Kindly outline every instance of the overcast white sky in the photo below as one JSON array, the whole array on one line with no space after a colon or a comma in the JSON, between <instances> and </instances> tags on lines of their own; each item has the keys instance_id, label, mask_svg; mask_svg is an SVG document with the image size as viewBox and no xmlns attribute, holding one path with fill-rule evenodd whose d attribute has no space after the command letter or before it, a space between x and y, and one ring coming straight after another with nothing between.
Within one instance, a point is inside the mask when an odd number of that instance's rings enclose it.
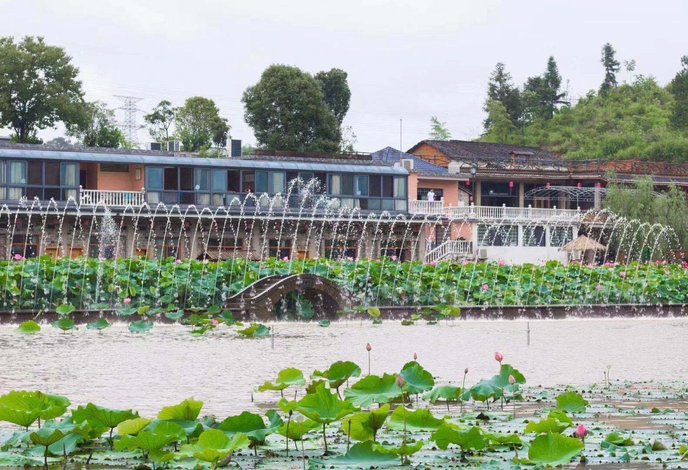
<instances>
[{"instance_id":1,"label":"overcast white sky","mask_svg":"<svg viewBox=\"0 0 688 470\"><path fill-rule=\"evenodd\" d=\"M680 57L688 52L688 0L621 1L493 0L290 0L0 0L1 35L43 35L49 43L64 47L79 67L88 98L102 100L114 107L119 103L113 95L141 96L139 118L163 98L180 105L188 96L201 95L214 99L232 126L232 137L254 142L253 134L243 119L242 92L257 81L265 67L275 63L292 64L312 73L337 67L347 70L352 94L351 107L345 122L358 136L357 150L373 151L388 145L399 147L399 118L403 119L403 148L407 148L428 135L431 114L447 122L454 138L472 139L480 135L487 78L498 61L504 62L517 84L543 71L549 54L554 56L574 98L599 85L603 75L599 61L601 45L611 41L620 60L637 60L636 73L655 76L662 84L668 82L680 67ZM147 131L139 132L141 142L148 141ZM50 139L57 131L44 131L41 135Z\"/></svg>"}]
</instances>

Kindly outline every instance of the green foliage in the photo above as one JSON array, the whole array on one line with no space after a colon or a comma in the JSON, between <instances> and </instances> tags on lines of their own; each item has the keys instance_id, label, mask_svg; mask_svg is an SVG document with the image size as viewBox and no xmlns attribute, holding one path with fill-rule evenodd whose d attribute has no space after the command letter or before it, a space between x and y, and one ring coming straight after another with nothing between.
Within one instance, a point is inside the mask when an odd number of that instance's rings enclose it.
<instances>
[{"instance_id":1,"label":"green foliage","mask_svg":"<svg viewBox=\"0 0 688 470\"><path fill-rule=\"evenodd\" d=\"M23 334L35 334L40 332L41 328L36 322L32 320L27 321L23 322L18 326L17 331Z\"/></svg>"},{"instance_id":2,"label":"green foliage","mask_svg":"<svg viewBox=\"0 0 688 470\"><path fill-rule=\"evenodd\" d=\"M688 131L688 56L682 56L681 61L682 69L677 73L668 86L668 90L672 93L675 103L672 114L671 120L673 127L679 130Z\"/></svg>"},{"instance_id":3,"label":"green foliage","mask_svg":"<svg viewBox=\"0 0 688 470\"><path fill-rule=\"evenodd\" d=\"M450 444L458 445L461 449L462 453L473 451L479 451L487 447L488 441L485 437L484 432L479 428L474 426L464 431L457 430L451 425L444 423L433 433L431 438L437 445L441 449L446 450Z\"/></svg>"},{"instance_id":4,"label":"green foliage","mask_svg":"<svg viewBox=\"0 0 688 470\"><path fill-rule=\"evenodd\" d=\"M326 72L322 71L317 73L314 77L320 84L324 96L324 100L328 107L339 123L341 125L349 109L349 105L351 94L347 80L348 74L344 71L338 68L334 68Z\"/></svg>"},{"instance_id":5,"label":"green foliage","mask_svg":"<svg viewBox=\"0 0 688 470\"><path fill-rule=\"evenodd\" d=\"M269 425L266 425L262 417L256 414L246 411L241 413L240 415L228 417L218 425L217 429L231 435L240 433L244 435L250 440L253 447L264 444L267 436L276 432L284 423L280 417L273 409L266 413L269 420Z\"/></svg>"},{"instance_id":6,"label":"green foliage","mask_svg":"<svg viewBox=\"0 0 688 470\"><path fill-rule=\"evenodd\" d=\"M328 424L338 420L350 414L355 411L354 406L349 402L338 399L336 395L322 385L318 385L314 392L308 394L298 401L297 411L312 420L321 424Z\"/></svg>"},{"instance_id":7,"label":"green foliage","mask_svg":"<svg viewBox=\"0 0 688 470\"><path fill-rule=\"evenodd\" d=\"M557 396L556 401L557 405L557 409L572 413L580 413L585 412L586 408L589 403L578 393L574 391L568 391Z\"/></svg>"},{"instance_id":8,"label":"green foliage","mask_svg":"<svg viewBox=\"0 0 688 470\"><path fill-rule=\"evenodd\" d=\"M257 338L269 336L271 328L259 323L255 323L244 329L239 330L236 332L247 338Z\"/></svg>"},{"instance_id":9,"label":"green foliage","mask_svg":"<svg viewBox=\"0 0 688 470\"><path fill-rule=\"evenodd\" d=\"M568 464L571 460L582 452L584 448L584 444L578 439L564 436L558 433L549 432L538 436L531 443L528 453L529 460L536 463L555 466Z\"/></svg>"},{"instance_id":10,"label":"green foliage","mask_svg":"<svg viewBox=\"0 0 688 470\"><path fill-rule=\"evenodd\" d=\"M515 128L520 127L523 113L521 93L517 87L513 85L511 75L506 71L504 63L497 63L488 83L487 97L484 110L488 113L488 117L484 122L485 135L490 135L494 129L500 136L504 131L505 127ZM493 120L498 113L501 122L498 123Z\"/></svg>"},{"instance_id":11,"label":"green foliage","mask_svg":"<svg viewBox=\"0 0 688 470\"><path fill-rule=\"evenodd\" d=\"M117 126L114 111L108 108L104 102L94 102L84 103L82 115L79 121L71 124L67 126L67 135L77 138L81 144L90 147L94 147L117 148L126 146L127 142L123 133Z\"/></svg>"},{"instance_id":12,"label":"green foliage","mask_svg":"<svg viewBox=\"0 0 688 470\"><path fill-rule=\"evenodd\" d=\"M139 320L130 323L128 328L131 333L145 333L149 331L153 328L153 323L145 320Z\"/></svg>"},{"instance_id":13,"label":"green foliage","mask_svg":"<svg viewBox=\"0 0 688 470\"><path fill-rule=\"evenodd\" d=\"M438 140L442 141L451 139L451 133L447 127L445 122L440 121L437 116L430 117L431 129L429 137L432 140Z\"/></svg>"},{"instance_id":14,"label":"green foliage","mask_svg":"<svg viewBox=\"0 0 688 470\"><path fill-rule=\"evenodd\" d=\"M607 93L613 88L617 86L616 74L620 69L620 63L616 60L615 55L616 53L613 47L610 43L606 43L603 47L601 61L605 71L605 76L599 91L601 96Z\"/></svg>"},{"instance_id":15,"label":"green foliage","mask_svg":"<svg viewBox=\"0 0 688 470\"><path fill-rule=\"evenodd\" d=\"M351 378L360 376L361 370L359 366L350 361L338 361L330 365L330 366L326 371L314 371L313 376L315 378L321 378L327 380L330 388L337 389Z\"/></svg>"},{"instance_id":16,"label":"green foliage","mask_svg":"<svg viewBox=\"0 0 688 470\"><path fill-rule=\"evenodd\" d=\"M339 121L328 106L321 82L309 74L295 67L283 65L271 65L263 73L259 82L245 91L242 98L245 108L245 120L253 130L259 145L265 148L275 150L327 152L338 152L341 136ZM341 112L340 99L333 99L333 102ZM338 91L333 95L342 98L341 87L336 85Z\"/></svg>"},{"instance_id":17,"label":"green foliage","mask_svg":"<svg viewBox=\"0 0 688 470\"><path fill-rule=\"evenodd\" d=\"M316 459L312 460L314 464L322 465L329 468L329 466L351 468L377 468L391 466L397 466L399 462L397 458L387 452L376 450L372 441L367 441L356 444L345 454L341 456L325 460Z\"/></svg>"},{"instance_id":18,"label":"green foliage","mask_svg":"<svg viewBox=\"0 0 688 470\"><path fill-rule=\"evenodd\" d=\"M24 143L38 143L37 130L53 127L60 121L68 125L82 121L84 115L82 83L77 79L78 69L71 64L71 59L62 48L47 45L41 37L26 37L16 42L13 37L0 37L0 127L10 127L14 133L13 137L16 141Z\"/></svg>"},{"instance_id":19,"label":"green foliage","mask_svg":"<svg viewBox=\"0 0 688 470\"><path fill-rule=\"evenodd\" d=\"M234 435L230 438L221 431L214 429L210 429L202 433L195 444L186 444L182 446L181 453L192 456L199 460L211 463L215 469L219 462L227 459L235 451L249 446L250 442L246 436L240 433Z\"/></svg>"},{"instance_id":20,"label":"green foliage","mask_svg":"<svg viewBox=\"0 0 688 470\"><path fill-rule=\"evenodd\" d=\"M367 412L360 412L352 414L342 420L341 431L352 439L360 441L365 441L369 440L376 441L377 432L383 427L389 415L390 409L390 405L386 404Z\"/></svg>"},{"instance_id":21,"label":"green foliage","mask_svg":"<svg viewBox=\"0 0 688 470\"><path fill-rule=\"evenodd\" d=\"M402 396L402 389L397 383L397 376L393 374L384 374L382 377L374 375L370 375L360 380L351 387L345 391L345 398L355 406L367 408L374 404L385 404Z\"/></svg>"},{"instance_id":22,"label":"green foliage","mask_svg":"<svg viewBox=\"0 0 688 470\"><path fill-rule=\"evenodd\" d=\"M431 390L434 385L434 379L431 373L424 369L420 364L415 361L411 361L404 365L400 373L404 380L404 389L407 393L415 395Z\"/></svg>"},{"instance_id":23,"label":"green foliage","mask_svg":"<svg viewBox=\"0 0 688 470\"><path fill-rule=\"evenodd\" d=\"M196 152L213 144L219 147L225 147L228 133L230 128L227 119L220 117L219 110L213 100L198 96L187 99L182 107L176 111L176 128L177 136L182 143L185 151Z\"/></svg>"},{"instance_id":24,"label":"green foliage","mask_svg":"<svg viewBox=\"0 0 688 470\"><path fill-rule=\"evenodd\" d=\"M437 429L445 422L433 416L432 412L427 409L419 409L412 411L403 406L399 406L392 414L390 418L389 428L397 430L424 431L429 431Z\"/></svg>"},{"instance_id":25,"label":"green foliage","mask_svg":"<svg viewBox=\"0 0 688 470\"><path fill-rule=\"evenodd\" d=\"M12 391L4 395L0 396L0 420L18 425L27 428L33 424L39 418L43 420L53 419L63 415L66 411L70 403L68 399L62 396L45 394L38 391Z\"/></svg>"},{"instance_id":26,"label":"green foliage","mask_svg":"<svg viewBox=\"0 0 688 470\"><path fill-rule=\"evenodd\" d=\"M144 121L145 121L150 135L154 140L155 142L164 143L170 141L172 132L172 127L174 123L176 113L176 109L172 107L172 103L167 100L161 100L152 111L144 116Z\"/></svg>"},{"instance_id":27,"label":"green foliage","mask_svg":"<svg viewBox=\"0 0 688 470\"><path fill-rule=\"evenodd\" d=\"M104 318L102 318L87 324L87 329L100 331L112 325Z\"/></svg>"},{"instance_id":28,"label":"green foliage","mask_svg":"<svg viewBox=\"0 0 688 470\"><path fill-rule=\"evenodd\" d=\"M197 419L203 406L203 402L192 399L194 398L189 398L176 405L166 407L162 408L158 415L158 420L193 420Z\"/></svg>"},{"instance_id":29,"label":"green foliage","mask_svg":"<svg viewBox=\"0 0 688 470\"><path fill-rule=\"evenodd\" d=\"M530 421L525 428L525 433L543 434L552 432L557 433L561 433L574 423L564 410L552 410L546 418L539 421Z\"/></svg>"},{"instance_id":30,"label":"green foliage","mask_svg":"<svg viewBox=\"0 0 688 470\"><path fill-rule=\"evenodd\" d=\"M62 318L52 323L52 327L58 328L64 331L68 331L76 329L76 327L75 323L72 319L68 318Z\"/></svg>"},{"instance_id":31,"label":"green foliage","mask_svg":"<svg viewBox=\"0 0 688 470\"><path fill-rule=\"evenodd\" d=\"M441 399L448 402L453 401L458 401L463 393L462 388L450 385L444 385L442 386L436 386L430 391L424 394L423 398L434 404Z\"/></svg>"},{"instance_id":32,"label":"green foliage","mask_svg":"<svg viewBox=\"0 0 688 470\"><path fill-rule=\"evenodd\" d=\"M294 368L288 368L280 371L277 376L276 380L272 382L267 381L257 389L260 393L269 390L273 390L282 391L291 386L301 386L305 385L305 379L301 370Z\"/></svg>"}]
</instances>

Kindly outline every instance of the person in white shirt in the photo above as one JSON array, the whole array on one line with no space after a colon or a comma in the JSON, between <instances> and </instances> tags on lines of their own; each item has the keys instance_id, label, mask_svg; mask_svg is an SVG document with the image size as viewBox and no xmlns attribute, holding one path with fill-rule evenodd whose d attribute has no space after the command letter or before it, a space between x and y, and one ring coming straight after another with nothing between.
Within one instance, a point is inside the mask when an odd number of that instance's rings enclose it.
<instances>
[{"instance_id":1,"label":"person in white shirt","mask_svg":"<svg viewBox=\"0 0 688 470\"><path fill-rule=\"evenodd\" d=\"M427 200L430 201L435 201L435 194L433 190L431 189L427 194Z\"/></svg>"}]
</instances>

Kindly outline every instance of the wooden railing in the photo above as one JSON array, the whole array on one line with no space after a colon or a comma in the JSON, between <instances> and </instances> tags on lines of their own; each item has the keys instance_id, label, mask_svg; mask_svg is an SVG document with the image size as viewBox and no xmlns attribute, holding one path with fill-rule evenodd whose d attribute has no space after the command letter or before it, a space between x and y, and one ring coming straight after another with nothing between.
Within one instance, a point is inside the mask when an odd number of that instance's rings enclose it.
<instances>
[{"instance_id":1,"label":"wooden railing","mask_svg":"<svg viewBox=\"0 0 688 470\"><path fill-rule=\"evenodd\" d=\"M454 259L472 254L472 243L468 241L458 240L448 240L431 250L426 255L426 263L432 263L447 258Z\"/></svg>"},{"instance_id":2,"label":"wooden railing","mask_svg":"<svg viewBox=\"0 0 688 470\"><path fill-rule=\"evenodd\" d=\"M95 206L99 205L107 207L115 207L140 206L144 204L145 200L145 191L116 191L100 190L80 189L80 205Z\"/></svg>"},{"instance_id":3,"label":"wooden railing","mask_svg":"<svg viewBox=\"0 0 688 470\"><path fill-rule=\"evenodd\" d=\"M409 201L409 212L414 214L442 215L449 218L458 219L487 220L495 221L508 220L535 220L572 221L583 218L584 212L578 209L538 208L528 207L486 206L443 206L443 201Z\"/></svg>"}]
</instances>

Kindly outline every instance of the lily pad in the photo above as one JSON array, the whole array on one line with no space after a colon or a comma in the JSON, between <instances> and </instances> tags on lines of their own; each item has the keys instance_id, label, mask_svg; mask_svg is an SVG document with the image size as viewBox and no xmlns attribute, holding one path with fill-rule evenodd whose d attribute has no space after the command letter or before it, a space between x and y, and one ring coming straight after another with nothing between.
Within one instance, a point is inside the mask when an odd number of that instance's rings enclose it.
<instances>
[{"instance_id":1,"label":"lily pad","mask_svg":"<svg viewBox=\"0 0 688 470\"><path fill-rule=\"evenodd\" d=\"M554 433L550 432L536 437L531 443L528 454L529 460L540 464L556 466L570 463L572 459L581 453L584 448L584 444L578 439L564 436L558 433Z\"/></svg>"},{"instance_id":2,"label":"lily pad","mask_svg":"<svg viewBox=\"0 0 688 470\"><path fill-rule=\"evenodd\" d=\"M41 327L36 322L32 320L28 320L20 324L17 329L18 332L24 334L35 334L41 331Z\"/></svg>"},{"instance_id":3,"label":"lily pad","mask_svg":"<svg viewBox=\"0 0 688 470\"><path fill-rule=\"evenodd\" d=\"M132 333L144 333L150 331L153 327L153 323L145 320L139 320L133 322L129 324L129 331Z\"/></svg>"},{"instance_id":4,"label":"lily pad","mask_svg":"<svg viewBox=\"0 0 688 470\"><path fill-rule=\"evenodd\" d=\"M311 459L312 463L318 465L322 465L329 468L331 466L335 467L356 468L375 468L391 466L397 466L399 462L398 458L388 453L382 452L373 448L374 445L372 441L367 441L356 444L344 455L328 459Z\"/></svg>"},{"instance_id":5,"label":"lily pad","mask_svg":"<svg viewBox=\"0 0 688 470\"><path fill-rule=\"evenodd\" d=\"M76 327L75 323L72 319L68 318L62 318L50 324L54 327L58 328L63 331L68 331L76 329Z\"/></svg>"},{"instance_id":6,"label":"lily pad","mask_svg":"<svg viewBox=\"0 0 688 470\"><path fill-rule=\"evenodd\" d=\"M100 331L112 325L104 318L102 318L87 324L87 329Z\"/></svg>"}]
</instances>

